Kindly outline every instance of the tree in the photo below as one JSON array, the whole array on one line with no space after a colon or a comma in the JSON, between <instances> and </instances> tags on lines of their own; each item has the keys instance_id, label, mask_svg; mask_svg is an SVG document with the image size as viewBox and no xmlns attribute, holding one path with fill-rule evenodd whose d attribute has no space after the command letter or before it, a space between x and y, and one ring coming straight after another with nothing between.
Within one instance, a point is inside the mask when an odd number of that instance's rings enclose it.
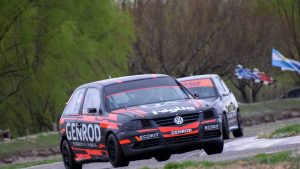
<instances>
[{"instance_id":1,"label":"tree","mask_svg":"<svg viewBox=\"0 0 300 169\"><path fill-rule=\"evenodd\" d=\"M269 0L269 2L272 6L274 10L274 14L279 17L277 18L280 28L281 32L280 37L284 43L282 43L286 46L283 48L282 46L278 46L279 49L281 49L287 53L287 57L295 60L300 61L300 1L298 0ZM295 73L293 73L294 80L296 84L300 85L300 75Z\"/></svg>"},{"instance_id":2,"label":"tree","mask_svg":"<svg viewBox=\"0 0 300 169\"><path fill-rule=\"evenodd\" d=\"M116 76L127 74L127 57L131 51L131 44L134 40L133 27L131 19L126 11L121 11L114 2L109 0L101 1L80 1L75 3L71 0L61 1L29 1L0 1L1 14L0 21L0 92L2 100L0 103L0 109L1 119L10 119L0 124L0 128L10 128L15 135L22 135L26 134L26 129L33 133L51 129L52 123L56 122L59 117L67 100L74 88L83 83L107 78L109 75Z\"/></svg>"},{"instance_id":3,"label":"tree","mask_svg":"<svg viewBox=\"0 0 300 169\"><path fill-rule=\"evenodd\" d=\"M165 73L178 77L201 74L215 73L221 75L227 80L234 81L234 69L237 64L241 64L250 67L257 68L268 73L271 69L271 50L275 41L277 41L278 28L274 14L270 8L261 8L259 1L251 1L237 0L223 1L213 0L209 1L189 0L191 1L169 0L164 1L156 0L148 1L138 0L132 1L121 0L120 4L131 12L135 19L137 41L134 44L134 54L130 59L130 69L132 73ZM245 102L248 94L243 91L247 86L245 83L235 83ZM256 97L261 88L260 84L259 86L253 88L253 101Z\"/></svg>"}]
</instances>

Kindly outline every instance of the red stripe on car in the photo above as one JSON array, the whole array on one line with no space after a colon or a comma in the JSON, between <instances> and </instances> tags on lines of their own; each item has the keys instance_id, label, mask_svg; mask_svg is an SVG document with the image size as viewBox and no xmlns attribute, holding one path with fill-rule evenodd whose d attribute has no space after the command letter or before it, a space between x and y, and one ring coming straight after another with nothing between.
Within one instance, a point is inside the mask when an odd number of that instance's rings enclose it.
<instances>
[{"instance_id":1,"label":"red stripe on car","mask_svg":"<svg viewBox=\"0 0 300 169\"><path fill-rule=\"evenodd\" d=\"M120 140L119 142L121 145L126 144L128 144L132 142L128 139L123 139L125 140Z\"/></svg>"},{"instance_id":2,"label":"red stripe on car","mask_svg":"<svg viewBox=\"0 0 300 169\"><path fill-rule=\"evenodd\" d=\"M199 121L183 126L178 127L172 126L174 127L158 127L158 129L162 132L169 132L177 130L190 129L194 128L198 128L200 123Z\"/></svg>"},{"instance_id":3,"label":"red stripe on car","mask_svg":"<svg viewBox=\"0 0 300 169\"><path fill-rule=\"evenodd\" d=\"M195 134L199 133L199 130L194 130L192 131L187 133L179 134L163 134L164 139L165 138L168 138L182 136L188 135Z\"/></svg>"},{"instance_id":4,"label":"red stripe on car","mask_svg":"<svg viewBox=\"0 0 300 169\"><path fill-rule=\"evenodd\" d=\"M210 120L206 120L200 123L202 124L213 123L217 121L217 119L214 119Z\"/></svg>"}]
</instances>

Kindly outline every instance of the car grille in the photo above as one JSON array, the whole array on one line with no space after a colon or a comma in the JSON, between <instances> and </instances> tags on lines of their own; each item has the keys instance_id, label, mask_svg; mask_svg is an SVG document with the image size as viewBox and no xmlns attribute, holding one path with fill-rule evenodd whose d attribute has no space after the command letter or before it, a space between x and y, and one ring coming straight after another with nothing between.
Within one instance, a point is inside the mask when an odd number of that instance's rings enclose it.
<instances>
[{"instance_id":1,"label":"car grille","mask_svg":"<svg viewBox=\"0 0 300 169\"><path fill-rule=\"evenodd\" d=\"M203 134L203 138L212 138L221 136L221 132L218 130L216 131L204 131Z\"/></svg>"},{"instance_id":2,"label":"car grille","mask_svg":"<svg viewBox=\"0 0 300 169\"><path fill-rule=\"evenodd\" d=\"M187 142L196 141L199 139L199 135L198 134L194 134L192 135L181 136L177 137L167 138L165 140L166 143L171 144L183 143Z\"/></svg>"},{"instance_id":3,"label":"car grille","mask_svg":"<svg viewBox=\"0 0 300 169\"><path fill-rule=\"evenodd\" d=\"M174 121L174 118L177 116L174 116L170 117L165 117L161 118L153 119L159 126L169 126L176 125ZM191 114L180 115L183 119L183 124L186 124L194 122L198 120L199 118L199 113L195 113Z\"/></svg>"},{"instance_id":4,"label":"car grille","mask_svg":"<svg viewBox=\"0 0 300 169\"><path fill-rule=\"evenodd\" d=\"M159 140L157 139L151 139L153 140L149 140L138 142L137 142L134 144L134 148L145 148L157 146L159 145Z\"/></svg>"}]
</instances>

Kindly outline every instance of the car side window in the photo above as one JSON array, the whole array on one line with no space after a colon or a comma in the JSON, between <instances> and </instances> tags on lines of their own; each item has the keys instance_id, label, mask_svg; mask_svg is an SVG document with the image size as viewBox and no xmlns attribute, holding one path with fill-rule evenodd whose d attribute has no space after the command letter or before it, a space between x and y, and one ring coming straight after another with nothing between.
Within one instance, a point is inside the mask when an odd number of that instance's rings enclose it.
<instances>
[{"instance_id":1,"label":"car side window","mask_svg":"<svg viewBox=\"0 0 300 169\"><path fill-rule=\"evenodd\" d=\"M79 89L75 91L68 102L63 114L66 115L79 115L79 113L81 106L84 94L85 89Z\"/></svg>"},{"instance_id":2,"label":"car side window","mask_svg":"<svg viewBox=\"0 0 300 169\"><path fill-rule=\"evenodd\" d=\"M228 88L222 79L220 79L221 83L221 84L223 87L226 94L229 94L230 93Z\"/></svg>"},{"instance_id":3,"label":"car side window","mask_svg":"<svg viewBox=\"0 0 300 169\"><path fill-rule=\"evenodd\" d=\"M96 88L89 88L86 93L83 106L82 113L83 114L89 114L88 111L88 109L92 108L96 108L99 112L100 106L100 93L98 89Z\"/></svg>"},{"instance_id":4,"label":"car side window","mask_svg":"<svg viewBox=\"0 0 300 169\"><path fill-rule=\"evenodd\" d=\"M215 82L216 86L220 92L221 94L225 94L225 90L223 86L222 86L219 78L215 78Z\"/></svg>"}]
</instances>

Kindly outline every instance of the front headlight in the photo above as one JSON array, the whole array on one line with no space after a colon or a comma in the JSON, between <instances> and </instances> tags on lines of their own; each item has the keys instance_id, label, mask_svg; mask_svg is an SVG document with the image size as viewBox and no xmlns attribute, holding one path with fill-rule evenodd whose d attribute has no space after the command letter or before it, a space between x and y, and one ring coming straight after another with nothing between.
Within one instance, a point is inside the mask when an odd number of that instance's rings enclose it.
<instances>
[{"instance_id":1,"label":"front headlight","mask_svg":"<svg viewBox=\"0 0 300 169\"><path fill-rule=\"evenodd\" d=\"M147 128L150 128L151 126L151 124L149 120L132 120L128 122L123 125L123 131L128 131L139 130Z\"/></svg>"}]
</instances>

